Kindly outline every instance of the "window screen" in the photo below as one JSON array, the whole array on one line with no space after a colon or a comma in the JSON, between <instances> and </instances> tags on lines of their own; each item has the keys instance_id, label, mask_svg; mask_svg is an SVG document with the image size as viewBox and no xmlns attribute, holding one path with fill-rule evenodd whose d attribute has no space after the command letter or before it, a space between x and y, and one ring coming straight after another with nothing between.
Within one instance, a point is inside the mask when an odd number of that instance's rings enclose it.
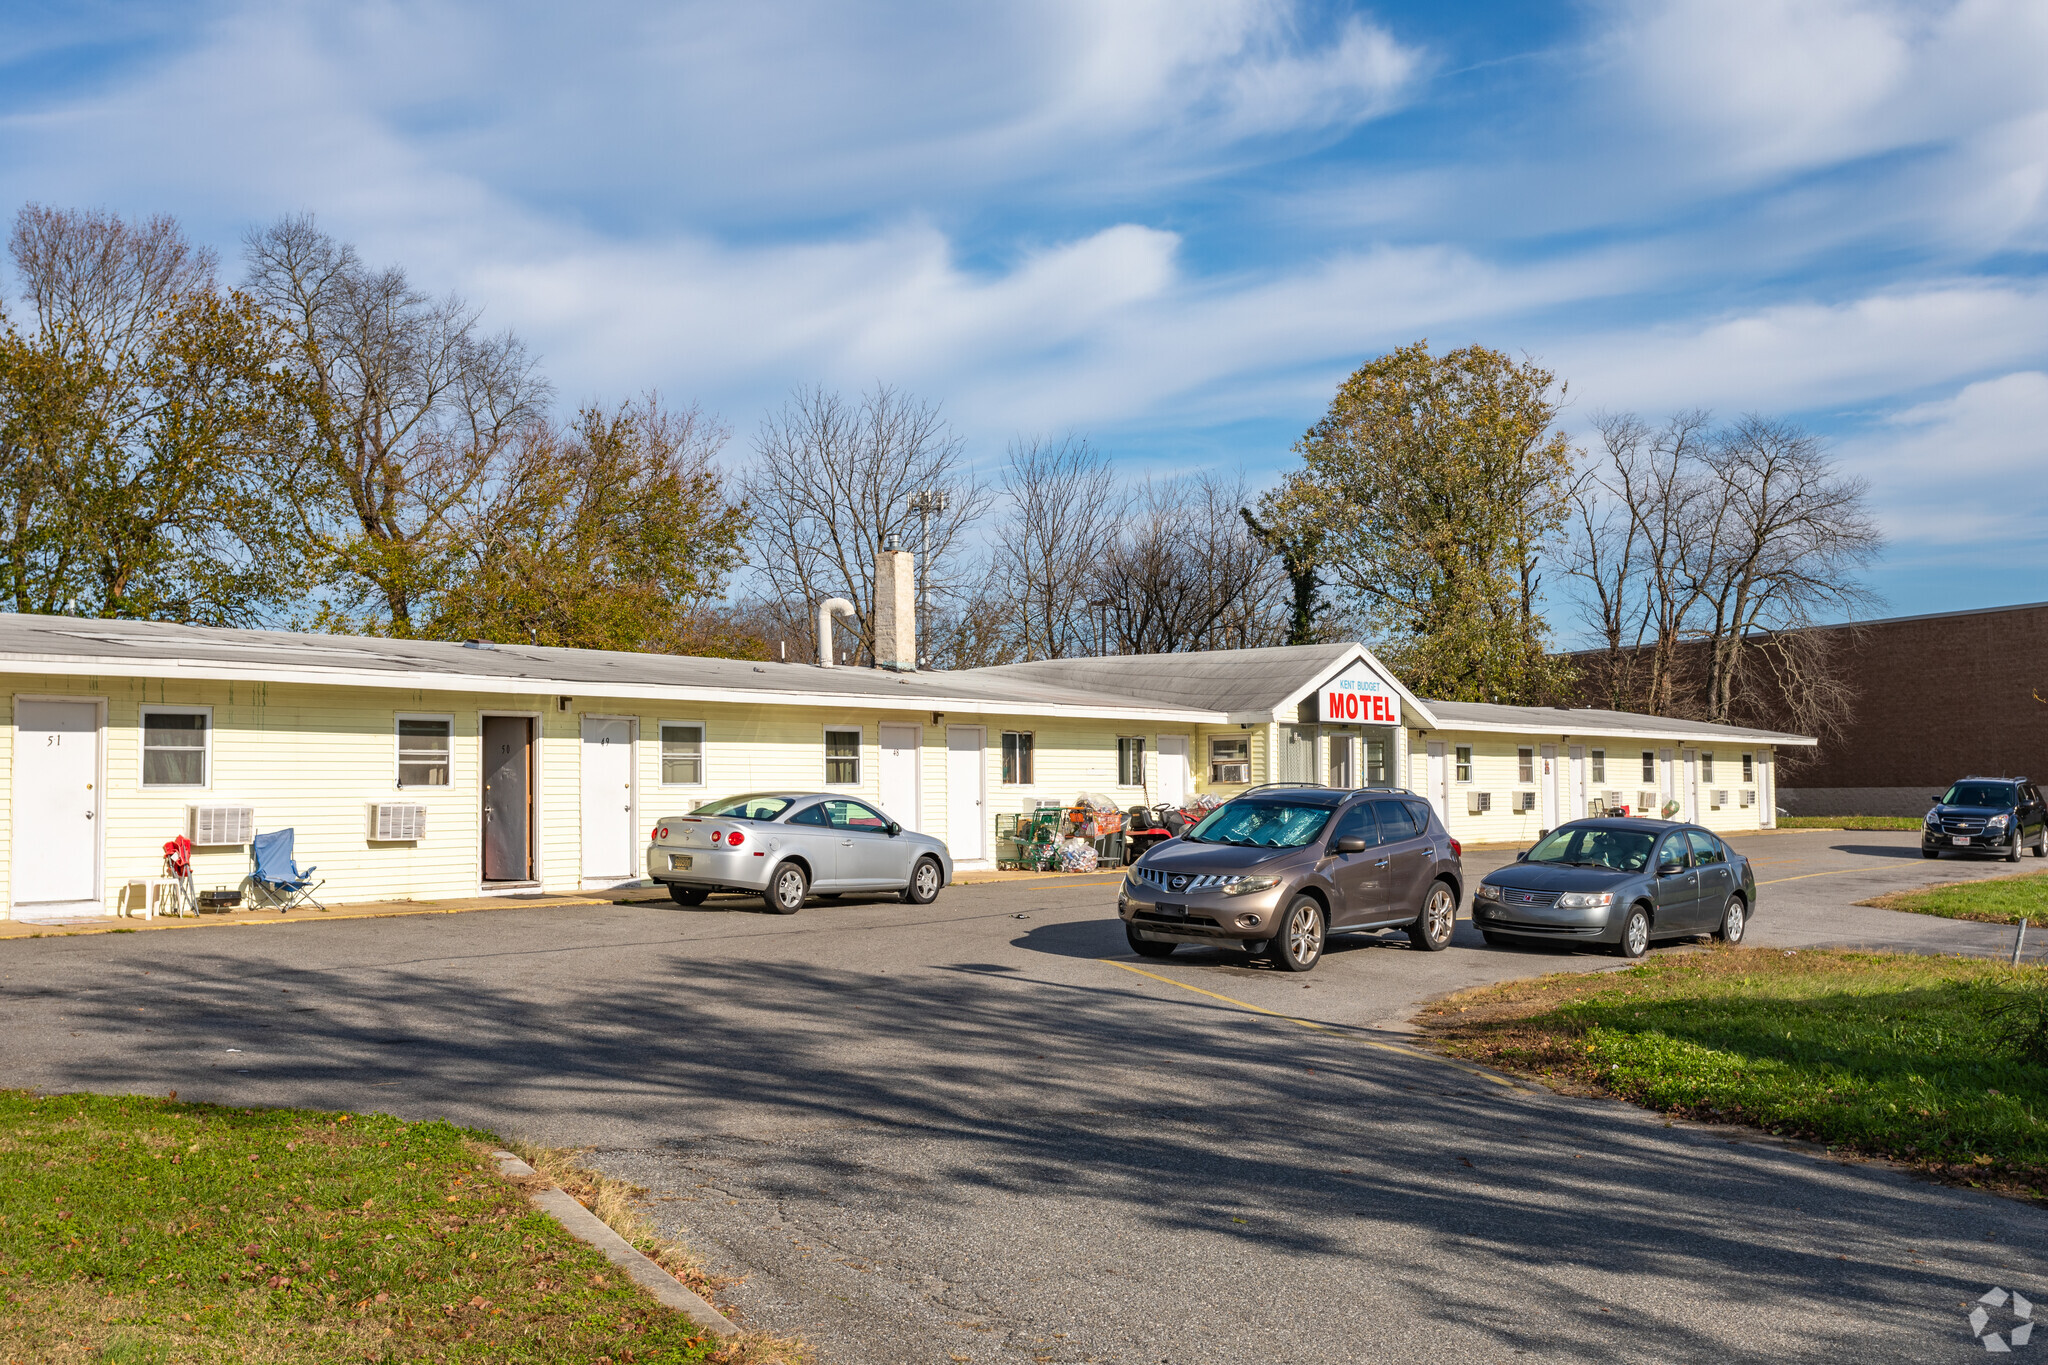
<instances>
[{"instance_id":1,"label":"window screen","mask_svg":"<svg viewBox=\"0 0 2048 1365\"><path fill-rule=\"evenodd\" d=\"M452 722L444 719L399 719L398 724L398 781L400 786L448 786L449 781Z\"/></svg>"},{"instance_id":2,"label":"window screen","mask_svg":"<svg viewBox=\"0 0 2048 1365\"><path fill-rule=\"evenodd\" d=\"M1001 782L1007 785L1030 785L1034 782L1033 767L1034 735L1030 732L1004 732L1002 737L1003 749Z\"/></svg>"},{"instance_id":3,"label":"window screen","mask_svg":"<svg viewBox=\"0 0 2048 1365\"><path fill-rule=\"evenodd\" d=\"M1518 772L1518 781L1525 784L1533 783L1535 779L1534 766L1534 752L1532 748L1522 747L1517 750Z\"/></svg>"},{"instance_id":4,"label":"window screen","mask_svg":"<svg viewBox=\"0 0 2048 1365\"><path fill-rule=\"evenodd\" d=\"M703 727L699 725L663 724L661 728L662 754L662 784L672 786L694 786L703 784Z\"/></svg>"},{"instance_id":5,"label":"window screen","mask_svg":"<svg viewBox=\"0 0 2048 1365\"><path fill-rule=\"evenodd\" d=\"M1245 737L1215 737L1210 739L1210 782L1216 784L1241 784L1250 782L1249 758L1250 740Z\"/></svg>"},{"instance_id":6,"label":"window screen","mask_svg":"<svg viewBox=\"0 0 2048 1365\"><path fill-rule=\"evenodd\" d=\"M1590 751L1591 781L1597 784L1604 784L1606 780L1605 753L1604 749L1594 749Z\"/></svg>"},{"instance_id":7,"label":"window screen","mask_svg":"<svg viewBox=\"0 0 2048 1365\"><path fill-rule=\"evenodd\" d=\"M828 785L859 785L861 729L829 729L825 731L826 781Z\"/></svg>"},{"instance_id":8,"label":"window screen","mask_svg":"<svg viewBox=\"0 0 2048 1365\"><path fill-rule=\"evenodd\" d=\"M204 787L207 780L205 771L208 717L204 712L183 713L155 712L142 716L143 743L142 786Z\"/></svg>"},{"instance_id":9,"label":"window screen","mask_svg":"<svg viewBox=\"0 0 2048 1365\"><path fill-rule=\"evenodd\" d=\"M1387 752L1387 740L1369 739L1364 742L1365 756L1365 781L1367 785L1385 785L1389 779Z\"/></svg>"},{"instance_id":10,"label":"window screen","mask_svg":"<svg viewBox=\"0 0 2048 1365\"><path fill-rule=\"evenodd\" d=\"M1316 726L1282 725L1279 733L1280 753L1280 769L1279 780L1289 782L1312 782L1316 780L1315 765L1315 753L1318 730Z\"/></svg>"},{"instance_id":11,"label":"window screen","mask_svg":"<svg viewBox=\"0 0 2048 1365\"><path fill-rule=\"evenodd\" d=\"M1645 784L1654 784L1657 780L1655 765L1655 755L1653 751L1641 751L1641 781Z\"/></svg>"},{"instance_id":12,"label":"window screen","mask_svg":"<svg viewBox=\"0 0 2048 1365\"><path fill-rule=\"evenodd\" d=\"M1704 782L1711 783L1714 779L1714 754L1710 751L1702 751L1700 755L1701 767L1701 777Z\"/></svg>"},{"instance_id":13,"label":"window screen","mask_svg":"<svg viewBox=\"0 0 2048 1365\"><path fill-rule=\"evenodd\" d=\"M1455 747L1456 782L1470 784L1473 780L1473 751L1471 746L1461 746Z\"/></svg>"},{"instance_id":14,"label":"window screen","mask_svg":"<svg viewBox=\"0 0 2048 1365\"><path fill-rule=\"evenodd\" d=\"M1754 782L1754 755L1750 753L1745 753L1741 756L1742 770L1742 779L1744 783Z\"/></svg>"}]
</instances>

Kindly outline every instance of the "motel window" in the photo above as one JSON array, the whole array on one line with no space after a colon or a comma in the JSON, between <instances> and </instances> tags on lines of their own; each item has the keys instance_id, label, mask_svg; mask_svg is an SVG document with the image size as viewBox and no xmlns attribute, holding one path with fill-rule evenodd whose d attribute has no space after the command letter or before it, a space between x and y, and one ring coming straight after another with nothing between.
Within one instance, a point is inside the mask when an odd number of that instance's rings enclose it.
<instances>
[{"instance_id":1,"label":"motel window","mask_svg":"<svg viewBox=\"0 0 2048 1365\"><path fill-rule=\"evenodd\" d=\"M1741 756L1742 782L1746 784L1754 782L1754 754L1744 752Z\"/></svg>"},{"instance_id":2,"label":"motel window","mask_svg":"<svg viewBox=\"0 0 2048 1365\"><path fill-rule=\"evenodd\" d=\"M1534 750L1530 747L1521 747L1517 749L1518 782L1529 785L1535 781L1534 764Z\"/></svg>"},{"instance_id":3,"label":"motel window","mask_svg":"<svg viewBox=\"0 0 2048 1365\"><path fill-rule=\"evenodd\" d=\"M1641 780L1645 785L1654 784L1657 780L1655 765L1655 755L1653 751L1641 751Z\"/></svg>"},{"instance_id":4,"label":"motel window","mask_svg":"<svg viewBox=\"0 0 2048 1365\"><path fill-rule=\"evenodd\" d=\"M1210 741L1210 780L1212 784L1244 784L1250 781L1250 741L1248 737L1236 736L1232 737L1213 737Z\"/></svg>"},{"instance_id":5,"label":"motel window","mask_svg":"<svg viewBox=\"0 0 2048 1365\"><path fill-rule=\"evenodd\" d=\"M829 728L824 731L825 755L825 780L827 785L858 785L860 781L860 754L862 731L858 728Z\"/></svg>"},{"instance_id":6,"label":"motel window","mask_svg":"<svg viewBox=\"0 0 2048 1365\"><path fill-rule=\"evenodd\" d=\"M1473 747L1460 745L1455 747L1456 781L1467 785L1473 781Z\"/></svg>"},{"instance_id":7,"label":"motel window","mask_svg":"<svg viewBox=\"0 0 2048 1365\"><path fill-rule=\"evenodd\" d=\"M1606 780L1606 757L1604 749L1596 749L1590 750L1590 763L1591 767L1590 782L1597 784L1604 784Z\"/></svg>"},{"instance_id":8,"label":"motel window","mask_svg":"<svg viewBox=\"0 0 2048 1365\"><path fill-rule=\"evenodd\" d=\"M210 726L210 713L203 710L150 710L142 712L142 762L141 785L148 787L204 788L208 781Z\"/></svg>"},{"instance_id":9,"label":"motel window","mask_svg":"<svg viewBox=\"0 0 2048 1365\"><path fill-rule=\"evenodd\" d=\"M1143 737L1119 737L1118 742L1118 784L1127 787L1142 787L1145 783L1144 742Z\"/></svg>"},{"instance_id":10,"label":"motel window","mask_svg":"<svg viewBox=\"0 0 2048 1365\"><path fill-rule=\"evenodd\" d=\"M1700 755L1701 767L1701 778L1703 782L1710 783L1714 781L1714 754L1710 751L1702 751Z\"/></svg>"},{"instance_id":11,"label":"motel window","mask_svg":"<svg viewBox=\"0 0 2048 1365\"><path fill-rule=\"evenodd\" d=\"M1033 753L1035 735L1031 732L1004 732L1002 736L1002 784L1028 786L1034 783Z\"/></svg>"},{"instance_id":12,"label":"motel window","mask_svg":"<svg viewBox=\"0 0 2048 1365\"><path fill-rule=\"evenodd\" d=\"M704 782L703 754L704 742L704 728L701 724L663 722L660 727L661 743L661 785L666 786L701 786Z\"/></svg>"},{"instance_id":13,"label":"motel window","mask_svg":"<svg viewBox=\"0 0 2048 1365\"><path fill-rule=\"evenodd\" d=\"M401 717L397 719L398 783L399 787L446 786L450 785L450 757L452 745L452 720L447 718L413 718Z\"/></svg>"},{"instance_id":14,"label":"motel window","mask_svg":"<svg viewBox=\"0 0 2048 1365\"><path fill-rule=\"evenodd\" d=\"M1369 739L1364 742L1365 756L1365 783L1369 786L1385 785L1389 779L1387 751L1387 741L1379 739Z\"/></svg>"}]
</instances>

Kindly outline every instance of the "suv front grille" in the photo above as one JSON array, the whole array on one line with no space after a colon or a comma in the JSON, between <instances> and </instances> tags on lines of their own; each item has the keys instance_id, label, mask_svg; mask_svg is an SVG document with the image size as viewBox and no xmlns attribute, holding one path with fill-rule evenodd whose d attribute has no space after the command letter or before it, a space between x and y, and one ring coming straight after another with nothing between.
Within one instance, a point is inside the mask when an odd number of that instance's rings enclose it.
<instances>
[{"instance_id":1,"label":"suv front grille","mask_svg":"<svg viewBox=\"0 0 2048 1365\"><path fill-rule=\"evenodd\" d=\"M1556 891L1530 890L1509 887L1502 889L1501 900L1503 904L1513 906L1528 906L1545 907L1554 905L1559 898L1560 893Z\"/></svg>"},{"instance_id":2,"label":"suv front grille","mask_svg":"<svg viewBox=\"0 0 2048 1365\"><path fill-rule=\"evenodd\" d=\"M1171 894L1190 894L1216 890L1237 880L1237 875L1202 875L1165 872L1138 866L1131 871L1137 879L1157 890Z\"/></svg>"},{"instance_id":3,"label":"suv front grille","mask_svg":"<svg viewBox=\"0 0 2048 1365\"><path fill-rule=\"evenodd\" d=\"M1941 827L1944 833L1972 835L1982 833L1985 825L1984 818L1964 818L1944 815L1941 819Z\"/></svg>"}]
</instances>

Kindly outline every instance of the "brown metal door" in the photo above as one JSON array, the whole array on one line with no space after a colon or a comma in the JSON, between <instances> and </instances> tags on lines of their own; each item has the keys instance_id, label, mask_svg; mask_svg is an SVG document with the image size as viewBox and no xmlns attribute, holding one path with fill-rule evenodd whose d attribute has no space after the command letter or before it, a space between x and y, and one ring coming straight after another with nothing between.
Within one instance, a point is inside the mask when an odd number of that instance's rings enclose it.
<instances>
[{"instance_id":1,"label":"brown metal door","mask_svg":"<svg viewBox=\"0 0 2048 1365\"><path fill-rule=\"evenodd\" d=\"M483 877L486 881L531 881L531 720L519 717L485 717L482 730L484 778Z\"/></svg>"}]
</instances>

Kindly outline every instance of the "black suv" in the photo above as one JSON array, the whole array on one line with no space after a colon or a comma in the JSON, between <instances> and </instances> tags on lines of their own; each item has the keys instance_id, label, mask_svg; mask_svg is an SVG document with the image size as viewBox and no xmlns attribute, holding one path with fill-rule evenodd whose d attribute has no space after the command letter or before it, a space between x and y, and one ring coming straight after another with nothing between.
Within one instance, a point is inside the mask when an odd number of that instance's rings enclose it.
<instances>
[{"instance_id":1,"label":"black suv","mask_svg":"<svg viewBox=\"0 0 2048 1365\"><path fill-rule=\"evenodd\" d=\"M1924 858L1937 858L1944 849L1968 853L1987 852L2017 863L2022 847L2030 847L2037 857L2048 856L2048 812L2039 789L2026 778L1969 777L1955 783L1943 796L1933 798L1936 806L1925 816L1921 850Z\"/></svg>"}]
</instances>

